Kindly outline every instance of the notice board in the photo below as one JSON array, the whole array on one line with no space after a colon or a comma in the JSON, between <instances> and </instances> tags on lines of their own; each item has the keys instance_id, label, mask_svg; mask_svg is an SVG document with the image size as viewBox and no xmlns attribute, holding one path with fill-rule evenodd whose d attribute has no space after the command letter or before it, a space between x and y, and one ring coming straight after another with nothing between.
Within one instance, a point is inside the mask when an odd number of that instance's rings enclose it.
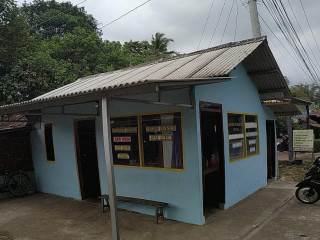
<instances>
[{"instance_id":1,"label":"notice board","mask_svg":"<svg viewBox=\"0 0 320 240\"><path fill-rule=\"evenodd\" d=\"M314 135L313 130L293 130L293 151L313 151L314 145Z\"/></svg>"}]
</instances>

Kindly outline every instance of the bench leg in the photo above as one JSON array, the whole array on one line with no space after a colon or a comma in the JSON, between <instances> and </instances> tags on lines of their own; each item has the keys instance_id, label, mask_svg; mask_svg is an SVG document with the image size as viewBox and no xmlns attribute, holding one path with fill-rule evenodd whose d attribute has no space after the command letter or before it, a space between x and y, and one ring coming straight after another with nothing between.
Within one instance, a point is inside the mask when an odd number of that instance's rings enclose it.
<instances>
[{"instance_id":1,"label":"bench leg","mask_svg":"<svg viewBox=\"0 0 320 240\"><path fill-rule=\"evenodd\" d=\"M110 211L110 207L109 200L107 199L103 199L102 197L101 202L102 210L103 214L105 211L105 207L107 207Z\"/></svg>"},{"instance_id":2,"label":"bench leg","mask_svg":"<svg viewBox=\"0 0 320 240\"><path fill-rule=\"evenodd\" d=\"M156 207L156 214L155 212L156 220L156 224L158 224L159 218L162 218L164 220L163 208L161 207Z\"/></svg>"}]
</instances>

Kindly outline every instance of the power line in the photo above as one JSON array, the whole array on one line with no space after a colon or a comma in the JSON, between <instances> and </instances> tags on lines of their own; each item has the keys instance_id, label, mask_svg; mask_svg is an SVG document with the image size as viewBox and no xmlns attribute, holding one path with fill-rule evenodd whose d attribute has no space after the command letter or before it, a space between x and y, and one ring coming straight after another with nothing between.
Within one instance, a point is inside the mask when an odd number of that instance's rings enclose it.
<instances>
[{"instance_id":1,"label":"power line","mask_svg":"<svg viewBox=\"0 0 320 240\"><path fill-rule=\"evenodd\" d=\"M312 80L312 78L308 75L306 71L301 65L298 61L290 52L284 44L273 31L269 25L267 23L261 14L258 12L259 17L260 17L265 25L266 25L269 30L274 36L286 51L289 55L295 62L306 75L307 76ZM242 2L242 0L240 0L243 7L249 12L249 11L246 6L245 3Z\"/></svg>"},{"instance_id":2,"label":"power line","mask_svg":"<svg viewBox=\"0 0 320 240\"><path fill-rule=\"evenodd\" d=\"M221 17L223 11L226 3L226 0L225 0L219 16L217 23L214 30L208 46L209 49L210 46L216 31L217 27L219 24Z\"/></svg>"},{"instance_id":3,"label":"power line","mask_svg":"<svg viewBox=\"0 0 320 240\"><path fill-rule=\"evenodd\" d=\"M117 18L110 22L104 25L99 29L101 29L108 26L113 23L125 16L132 12L141 7L147 3L151 1L152 0L149 0L143 3L131 10Z\"/></svg>"},{"instance_id":4,"label":"power line","mask_svg":"<svg viewBox=\"0 0 320 240\"><path fill-rule=\"evenodd\" d=\"M315 36L312 29L308 19L307 14L306 15L305 9L303 5L301 0L300 1L300 3L301 5L306 19L309 27L313 36L315 42L318 50L320 54L320 49L315 37Z\"/></svg>"},{"instance_id":5,"label":"power line","mask_svg":"<svg viewBox=\"0 0 320 240\"><path fill-rule=\"evenodd\" d=\"M237 6L236 10L237 8L236 17L236 23L234 37L234 43L236 39L237 30L238 20L238 1L236 1L236 8Z\"/></svg>"},{"instance_id":6,"label":"power line","mask_svg":"<svg viewBox=\"0 0 320 240\"><path fill-rule=\"evenodd\" d=\"M314 68L314 64L310 58L304 47L301 42L299 37L292 23L282 2L280 2L281 6L274 0L267 1L262 1L277 25L285 37L287 41L296 54L300 59L306 69L310 75L313 81L318 82L319 80L317 73Z\"/></svg>"},{"instance_id":7,"label":"power line","mask_svg":"<svg viewBox=\"0 0 320 240\"><path fill-rule=\"evenodd\" d=\"M215 1L216 0L212 0L211 6L206 20L202 33L200 40L198 45L197 50L198 51L203 37L207 24L210 16L213 5Z\"/></svg>"},{"instance_id":8,"label":"power line","mask_svg":"<svg viewBox=\"0 0 320 240\"><path fill-rule=\"evenodd\" d=\"M290 0L288 0L288 3L292 12L299 27L309 48L310 49L313 56L317 63L318 61L319 62L312 49L306 36L300 24L294 11L290 2ZM319 64L318 62L318 66L319 66Z\"/></svg>"},{"instance_id":9,"label":"power line","mask_svg":"<svg viewBox=\"0 0 320 240\"><path fill-rule=\"evenodd\" d=\"M233 8L235 0L233 0L233 1L230 12L229 13L226 25L225 26L224 31L221 38L220 45L221 45L225 32L227 28L227 24L228 25L232 10L233 10Z\"/></svg>"}]
</instances>

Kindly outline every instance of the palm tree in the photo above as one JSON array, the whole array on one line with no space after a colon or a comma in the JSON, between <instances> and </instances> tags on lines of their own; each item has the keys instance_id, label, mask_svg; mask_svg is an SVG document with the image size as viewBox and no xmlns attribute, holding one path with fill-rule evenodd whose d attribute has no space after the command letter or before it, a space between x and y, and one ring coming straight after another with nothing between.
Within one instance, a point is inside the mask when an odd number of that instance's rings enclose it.
<instances>
[{"instance_id":1,"label":"palm tree","mask_svg":"<svg viewBox=\"0 0 320 240\"><path fill-rule=\"evenodd\" d=\"M151 47L151 49L154 55L170 55L174 53L174 51L170 51L169 53L167 48L169 43L174 41L173 39L164 37L166 35L163 33L157 32L154 37L152 34Z\"/></svg>"}]
</instances>

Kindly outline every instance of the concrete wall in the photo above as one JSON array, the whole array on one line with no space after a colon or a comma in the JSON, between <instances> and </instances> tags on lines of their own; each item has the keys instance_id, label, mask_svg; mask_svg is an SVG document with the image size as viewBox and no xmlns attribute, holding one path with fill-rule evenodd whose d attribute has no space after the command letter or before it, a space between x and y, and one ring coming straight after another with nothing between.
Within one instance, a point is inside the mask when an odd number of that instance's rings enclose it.
<instances>
[{"instance_id":1,"label":"concrete wall","mask_svg":"<svg viewBox=\"0 0 320 240\"><path fill-rule=\"evenodd\" d=\"M171 170L138 168L115 166L115 180L118 195L134 197L166 202L170 204L164 211L165 217L168 218L195 224L204 224L204 219L201 206L202 202L201 190L202 186L199 164L197 144L196 119L195 109L152 105L122 102L111 102L110 107L111 115L116 115L165 111L168 110L182 110L184 145L185 167L184 171L177 171ZM56 163L49 163L45 161L43 139L43 129L32 132L32 139L34 162L39 191L60 195L77 199L81 199L77 171L74 137L73 122L78 117L62 116L44 116L43 121L53 121L53 131L56 159ZM102 126L101 117L96 117L97 144L100 178L102 194L108 192L107 186L106 169L102 137ZM162 95L163 101L170 101L184 103L188 103L189 99L189 92L184 90L167 92ZM124 203L119 203L119 207L154 215L154 207ZM84 105L77 105L65 108L65 112L94 112L94 107L88 103ZM146 99L155 100L157 96L153 94L146 94L142 96L131 96ZM59 110L51 108L46 110L48 112L54 112Z\"/></svg>"},{"instance_id":2,"label":"concrete wall","mask_svg":"<svg viewBox=\"0 0 320 240\"><path fill-rule=\"evenodd\" d=\"M236 78L230 81L222 83L209 85L197 86L195 90L195 94L197 107L197 119L198 137L200 140L199 105L199 101L205 101L222 104L223 118L224 144L225 160L225 203L224 207L227 208L241 200L267 184L267 163L266 130L266 119L274 119L273 113L268 109L261 106L258 91L247 74L243 66L240 65L232 71L231 76ZM259 136L259 155L254 156L235 162L229 162L229 154L227 115L227 111L254 114L258 114ZM198 150L202 146L199 140L198 145ZM199 160L201 156L199 151Z\"/></svg>"}]
</instances>

